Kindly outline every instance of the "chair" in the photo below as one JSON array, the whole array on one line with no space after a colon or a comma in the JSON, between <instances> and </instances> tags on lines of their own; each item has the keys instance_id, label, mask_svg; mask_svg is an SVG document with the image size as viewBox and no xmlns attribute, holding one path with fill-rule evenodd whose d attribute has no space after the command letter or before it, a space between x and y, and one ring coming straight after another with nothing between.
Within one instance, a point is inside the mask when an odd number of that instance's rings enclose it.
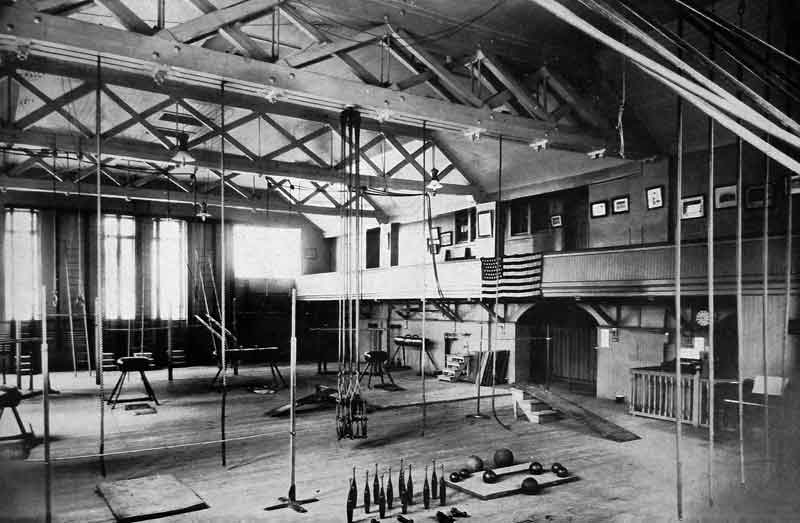
<instances>
[{"instance_id":1,"label":"chair","mask_svg":"<svg viewBox=\"0 0 800 523\"><path fill-rule=\"evenodd\" d=\"M119 378L108 399L107 403L112 406L112 409L116 407L117 403L121 403L139 401L153 401L157 406L159 404L154 392L146 376L145 372L151 368L153 361L150 357L143 356L120 357L116 362L121 373ZM120 399L120 397L125 379L130 372L139 372L147 396L143 398Z\"/></svg>"}]
</instances>

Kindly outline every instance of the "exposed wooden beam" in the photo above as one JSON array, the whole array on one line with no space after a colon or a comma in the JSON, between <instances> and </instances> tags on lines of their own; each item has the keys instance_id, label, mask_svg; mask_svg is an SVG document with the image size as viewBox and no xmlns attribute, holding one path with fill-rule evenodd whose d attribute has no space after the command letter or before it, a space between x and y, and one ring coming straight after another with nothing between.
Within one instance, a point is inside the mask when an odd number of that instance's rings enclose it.
<instances>
[{"instance_id":1,"label":"exposed wooden beam","mask_svg":"<svg viewBox=\"0 0 800 523\"><path fill-rule=\"evenodd\" d=\"M142 19L120 0L95 0L96 3L106 8L120 23L126 30L144 34L153 34L153 29L145 23Z\"/></svg>"},{"instance_id":2,"label":"exposed wooden beam","mask_svg":"<svg viewBox=\"0 0 800 523\"><path fill-rule=\"evenodd\" d=\"M150 92L188 98L214 104L224 102L226 106L251 110L260 108L272 114L286 116L339 126L340 107L323 104L301 104L281 98L269 103L256 89L236 91L226 88L224 100L220 98L219 85L188 83L181 78L168 77L162 85L155 84L149 70L109 69L103 71L104 83ZM534 136L548 137L550 148L585 151L607 144L604 138L583 134L575 128L560 126L556 129L546 124L526 118L518 118L508 122L502 120L507 116L502 114L490 114L488 122L492 124L498 120L505 138L512 138L516 135L505 132L518 128L514 123L521 120L526 126L533 125L537 130L528 129L524 132ZM30 55L24 64L18 64L19 69L42 72L48 74L65 76L93 82L96 76L96 66L94 61L81 63L34 55ZM362 129L378 132L390 132L397 135L412 136L419 135L422 121L391 119L383 121L364 117L362 121ZM349 90L357 90L366 87L358 83L346 82ZM429 129L453 131L452 127L441 129L427 120ZM218 57L219 53L206 50L204 59ZM457 112L465 106L445 104ZM394 96L401 95L411 99L417 98L395 91ZM437 101L429 98L422 98L425 103ZM262 65L261 61L256 64L249 60L249 66ZM389 91L367 87L379 91Z\"/></svg>"},{"instance_id":3,"label":"exposed wooden beam","mask_svg":"<svg viewBox=\"0 0 800 523\"><path fill-rule=\"evenodd\" d=\"M416 157L423 153L434 144L431 140L426 140L421 147L416 150L413 154L409 152L401 142L394 136L389 134L385 136L395 150L400 153L403 158L401 162L387 173L387 177L390 177L401 169L405 164L410 164L422 177L426 182L430 179L429 175L417 161Z\"/></svg>"},{"instance_id":4,"label":"exposed wooden beam","mask_svg":"<svg viewBox=\"0 0 800 523\"><path fill-rule=\"evenodd\" d=\"M328 41L313 45L306 49L286 57L282 62L291 67L300 68L326 59L337 53L348 52L374 41L380 39L382 35L376 33L382 26L377 26L368 30L349 36L345 39L341 39L334 42Z\"/></svg>"},{"instance_id":5,"label":"exposed wooden beam","mask_svg":"<svg viewBox=\"0 0 800 523\"><path fill-rule=\"evenodd\" d=\"M549 116L547 113L530 95L526 88L494 57L479 49L476 54L477 59L481 61L482 67L487 69L512 93L519 104L532 116L548 122Z\"/></svg>"},{"instance_id":6,"label":"exposed wooden beam","mask_svg":"<svg viewBox=\"0 0 800 523\"><path fill-rule=\"evenodd\" d=\"M105 140L110 137L114 136L133 126L141 120L147 120L149 117L161 112L175 103L172 99L167 98L145 110L137 113L136 115L131 115L131 118L101 133L101 138Z\"/></svg>"},{"instance_id":7,"label":"exposed wooden beam","mask_svg":"<svg viewBox=\"0 0 800 523\"><path fill-rule=\"evenodd\" d=\"M286 19L290 21L298 30L314 41L319 44L329 43L331 40L325 33L309 22L293 8L293 7L286 3L282 3L279 7L279 11L283 14Z\"/></svg>"},{"instance_id":8,"label":"exposed wooden beam","mask_svg":"<svg viewBox=\"0 0 800 523\"><path fill-rule=\"evenodd\" d=\"M227 129L223 129L201 112L182 99L176 99L179 105L185 109L194 117L198 120L210 130L217 135L221 136L239 150L252 160L256 159L256 154L238 140L231 136Z\"/></svg>"},{"instance_id":9,"label":"exposed wooden beam","mask_svg":"<svg viewBox=\"0 0 800 523\"><path fill-rule=\"evenodd\" d=\"M264 48L243 31L239 23L235 23L226 26L220 27L217 32L226 40L243 51L249 56L255 59L262 60L268 60L271 58ZM205 14L211 13L218 10L209 0L188 0L192 5Z\"/></svg>"},{"instance_id":10,"label":"exposed wooden beam","mask_svg":"<svg viewBox=\"0 0 800 523\"><path fill-rule=\"evenodd\" d=\"M396 40L406 51L414 55L416 59L422 63L427 69L433 71L440 83L462 103L476 107L481 107L482 101L475 96L458 81L452 73L448 70L432 55L414 41L414 36L401 29L397 30L391 29L392 38Z\"/></svg>"},{"instance_id":11,"label":"exposed wooden beam","mask_svg":"<svg viewBox=\"0 0 800 523\"><path fill-rule=\"evenodd\" d=\"M159 32L158 35L164 37L171 37L177 41L187 43L194 41L213 33L223 27L237 22L250 20L263 14L277 6L281 0L245 0L229 7L209 12L201 16Z\"/></svg>"},{"instance_id":12,"label":"exposed wooden beam","mask_svg":"<svg viewBox=\"0 0 800 523\"><path fill-rule=\"evenodd\" d=\"M427 70L402 80L393 83L391 87L396 90L401 91L408 89L417 85L423 84L433 79L435 75L431 71Z\"/></svg>"},{"instance_id":13,"label":"exposed wooden beam","mask_svg":"<svg viewBox=\"0 0 800 523\"><path fill-rule=\"evenodd\" d=\"M565 80L545 66L544 66L536 73L535 78L543 78L551 90L564 102L570 105L578 116L585 122L594 127L608 129L609 124L591 105L583 100Z\"/></svg>"},{"instance_id":14,"label":"exposed wooden beam","mask_svg":"<svg viewBox=\"0 0 800 523\"><path fill-rule=\"evenodd\" d=\"M270 175L310 180L321 182L341 183L341 174L335 170L306 164L284 162L273 160L252 160L243 156L226 153L226 165L230 170L242 173ZM86 140L73 134L63 134L33 131L20 131L16 129L0 128L0 142L21 145L36 148L57 148L62 151L83 155L89 146ZM172 164L171 153L157 144L133 140L113 139L103 143L103 155L142 161L151 161L161 164ZM386 180L377 176L362 176L362 186L382 188L386 185L393 190L419 190L419 182L411 180ZM220 166L219 153L215 151L193 150L192 154L199 168L216 169ZM468 186L446 184L440 193L459 194L471 194L474 189Z\"/></svg>"},{"instance_id":15,"label":"exposed wooden beam","mask_svg":"<svg viewBox=\"0 0 800 523\"><path fill-rule=\"evenodd\" d=\"M296 138L282 126L268 115L264 113L259 114L267 123L281 134L284 138L288 139L290 143L263 156L262 159L272 159L294 149L299 149L314 161L321 166L328 166L328 163L307 147L305 143L311 141L327 134L330 130L328 126L321 127L311 132L300 138Z\"/></svg>"},{"instance_id":16,"label":"exposed wooden beam","mask_svg":"<svg viewBox=\"0 0 800 523\"><path fill-rule=\"evenodd\" d=\"M167 203L178 205L195 205L193 194L142 188L121 187L106 185L102 187L101 196L106 199L115 199L138 200ZM53 181L47 179L15 178L0 175L0 189L10 192L25 192L54 193ZM304 205L291 205L281 202L270 202L269 212L290 213L298 213L310 215L316 215L339 216L339 210L334 208ZM56 183L54 192L72 197L96 197L96 191L94 187L82 186L70 181ZM226 196L226 208L258 211L263 210L254 206L252 201L236 196ZM220 207L219 195L209 194L202 199L211 207ZM376 213L369 211L364 211L364 215L368 217L376 217Z\"/></svg>"},{"instance_id":17,"label":"exposed wooden beam","mask_svg":"<svg viewBox=\"0 0 800 523\"><path fill-rule=\"evenodd\" d=\"M94 0L36 0L32 2L33 8L38 11L44 12L49 14L66 15L70 14L76 11L90 6L94 4Z\"/></svg>"},{"instance_id":18,"label":"exposed wooden beam","mask_svg":"<svg viewBox=\"0 0 800 523\"><path fill-rule=\"evenodd\" d=\"M222 129L218 127L214 130L210 130L206 133L189 140L186 145L189 150L207 142L220 135ZM258 119L259 115L256 111L251 113L226 124L225 129L226 133L229 133L233 130L251 121Z\"/></svg>"},{"instance_id":19,"label":"exposed wooden beam","mask_svg":"<svg viewBox=\"0 0 800 523\"><path fill-rule=\"evenodd\" d=\"M93 85L87 82L67 92L55 99L52 99L22 76L14 72L13 79L45 103L43 106L25 116L16 122L15 125L22 129L29 127L55 111L87 137L92 136L93 133L82 123L69 112L65 108L65 106L86 95L94 89Z\"/></svg>"},{"instance_id":20,"label":"exposed wooden beam","mask_svg":"<svg viewBox=\"0 0 800 523\"><path fill-rule=\"evenodd\" d=\"M161 142L164 147L169 150L173 148L176 145L170 140L158 129L145 118L144 118L125 101L113 91L106 86L102 86L102 91L116 104L120 107L148 131L152 135Z\"/></svg>"}]
</instances>

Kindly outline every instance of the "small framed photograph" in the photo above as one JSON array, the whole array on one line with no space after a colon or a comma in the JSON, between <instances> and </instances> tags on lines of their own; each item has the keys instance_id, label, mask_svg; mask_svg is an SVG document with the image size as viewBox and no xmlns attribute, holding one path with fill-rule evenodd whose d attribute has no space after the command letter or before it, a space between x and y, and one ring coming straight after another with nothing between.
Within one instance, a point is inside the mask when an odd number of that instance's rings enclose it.
<instances>
[{"instance_id":1,"label":"small framed photograph","mask_svg":"<svg viewBox=\"0 0 800 523\"><path fill-rule=\"evenodd\" d=\"M612 214L620 214L629 212L629 195L621 196L612 199Z\"/></svg>"},{"instance_id":2,"label":"small framed photograph","mask_svg":"<svg viewBox=\"0 0 800 523\"><path fill-rule=\"evenodd\" d=\"M316 248L306 248L304 251L304 258L309 259L313 260L317 259L318 253Z\"/></svg>"},{"instance_id":3,"label":"small framed photograph","mask_svg":"<svg viewBox=\"0 0 800 523\"><path fill-rule=\"evenodd\" d=\"M664 206L663 195L663 186L654 186L646 189L646 195L647 209L650 210L662 208Z\"/></svg>"},{"instance_id":4,"label":"small framed photograph","mask_svg":"<svg viewBox=\"0 0 800 523\"><path fill-rule=\"evenodd\" d=\"M756 185L747 187L745 191L745 197L746 207L749 209L763 208L766 200L766 207L772 207L774 198L774 184L768 184L766 192L766 199L765 195L764 185Z\"/></svg>"},{"instance_id":5,"label":"small framed photograph","mask_svg":"<svg viewBox=\"0 0 800 523\"><path fill-rule=\"evenodd\" d=\"M562 227L562 215L551 215L550 218L551 227L554 228L558 228Z\"/></svg>"},{"instance_id":6,"label":"small framed photograph","mask_svg":"<svg viewBox=\"0 0 800 523\"><path fill-rule=\"evenodd\" d=\"M493 211L484 211L477 214L477 237L491 237L493 233Z\"/></svg>"},{"instance_id":7,"label":"small framed photograph","mask_svg":"<svg viewBox=\"0 0 800 523\"><path fill-rule=\"evenodd\" d=\"M736 207L737 205L737 187L734 183L733 185L715 187L714 192L714 203L715 209L720 209Z\"/></svg>"},{"instance_id":8,"label":"small framed photograph","mask_svg":"<svg viewBox=\"0 0 800 523\"><path fill-rule=\"evenodd\" d=\"M591 203L590 207L591 217L594 218L605 217L608 213L608 206L607 201L599 201Z\"/></svg>"},{"instance_id":9,"label":"small framed photograph","mask_svg":"<svg viewBox=\"0 0 800 523\"><path fill-rule=\"evenodd\" d=\"M453 235L452 231L445 231L447 232L442 232L440 237L441 245L444 247L451 246L453 243Z\"/></svg>"},{"instance_id":10,"label":"small framed photograph","mask_svg":"<svg viewBox=\"0 0 800 523\"><path fill-rule=\"evenodd\" d=\"M695 196L686 197L681 199L681 219L690 219L701 218L705 216L704 203L704 195L697 195Z\"/></svg>"},{"instance_id":11,"label":"small framed photograph","mask_svg":"<svg viewBox=\"0 0 800 523\"><path fill-rule=\"evenodd\" d=\"M790 192L792 195L796 194L800 194L800 175L792 175L790 181Z\"/></svg>"}]
</instances>

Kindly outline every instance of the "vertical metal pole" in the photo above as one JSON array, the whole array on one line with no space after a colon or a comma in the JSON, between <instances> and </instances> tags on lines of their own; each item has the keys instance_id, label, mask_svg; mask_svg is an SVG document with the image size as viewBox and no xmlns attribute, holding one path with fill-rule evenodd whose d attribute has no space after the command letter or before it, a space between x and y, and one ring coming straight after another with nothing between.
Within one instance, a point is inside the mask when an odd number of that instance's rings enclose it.
<instances>
[{"instance_id":1,"label":"vertical metal pole","mask_svg":"<svg viewBox=\"0 0 800 523\"><path fill-rule=\"evenodd\" d=\"M101 125L101 58L98 54L97 60L95 128L96 150L96 211L97 227L96 250L97 294L95 302L95 319L96 375L96 383L99 387L100 399L100 446L99 450L102 476L105 476L104 443L105 433L104 426L105 420L104 395L103 342L103 312L104 302L103 267L103 244L102 193L101 156L102 152Z\"/></svg>"},{"instance_id":2,"label":"vertical metal pole","mask_svg":"<svg viewBox=\"0 0 800 523\"><path fill-rule=\"evenodd\" d=\"M296 426L296 364L297 350L296 327L296 288L293 287L291 293L291 327L290 350L290 482L289 499L294 502L296 493L295 482L295 448Z\"/></svg>"},{"instance_id":3,"label":"vertical metal pole","mask_svg":"<svg viewBox=\"0 0 800 523\"><path fill-rule=\"evenodd\" d=\"M708 300L709 319L708 334L708 381L709 385L708 398L709 447L708 460L708 500L709 506L713 506L713 484L715 445L714 441L715 433L715 362L714 355L715 299L714 238L715 224L714 209L715 153L714 149L715 143L714 135L715 127L713 119L709 119L708 199L707 238Z\"/></svg>"},{"instance_id":4,"label":"vertical metal pole","mask_svg":"<svg viewBox=\"0 0 800 523\"><path fill-rule=\"evenodd\" d=\"M21 364L22 352L22 344L19 340L15 344L16 378L16 387L21 390L22 384ZM16 319L14 324L15 326L15 338L19 339L23 337L22 336L21 320Z\"/></svg>"},{"instance_id":5,"label":"vertical metal pole","mask_svg":"<svg viewBox=\"0 0 800 523\"><path fill-rule=\"evenodd\" d=\"M744 439L743 382L744 378L743 373L744 358L743 353L744 349L743 286L742 276L743 268L743 247L742 243L743 225L743 144L742 138L737 138L737 223L736 246L736 300L737 322L737 390L738 424L740 481L743 486L745 482L744 449Z\"/></svg>"},{"instance_id":6,"label":"vertical metal pole","mask_svg":"<svg viewBox=\"0 0 800 523\"><path fill-rule=\"evenodd\" d=\"M683 407L683 395L682 372L680 358L681 336L681 276L682 211L681 207L683 158L683 127L684 123L683 106L683 99L678 98L677 133L676 199L674 263L675 269L675 360L676 385L675 389L676 421L675 455L676 459L676 503L678 520L682 519L682 509L683 497L682 493L681 450Z\"/></svg>"},{"instance_id":7,"label":"vertical metal pole","mask_svg":"<svg viewBox=\"0 0 800 523\"><path fill-rule=\"evenodd\" d=\"M769 311L768 294L769 235L768 202L768 191L770 179L771 161L769 156L765 156L765 166L763 196L762 231L762 334L762 372L764 377L763 422L763 457L765 461L767 471L771 471L769 435L769 407L767 346L768 342L768 317Z\"/></svg>"},{"instance_id":8,"label":"vertical metal pole","mask_svg":"<svg viewBox=\"0 0 800 523\"><path fill-rule=\"evenodd\" d=\"M226 327L226 273L227 269L226 258L225 207L225 129L225 106L224 102L225 90L225 83L224 79L221 83L220 110L220 127L222 131L220 135L220 235L221 266L220 289L221 314L220 316L221 330L222 399L221 404L221 441L222 465L226 466L226 444L225 440L226 410L226 396L227 392L226 369L227 334Z\"/></svg>"},{"instance_id":9,"label":"vertical metal pole","mask_svg":"<svg viewBox=\"0 0 800 523\"><path fill-rule=\"evenodd\" d=\"M41 307L41 330L42 334L41 351L41 359L43 402L43 421L44 433L43 437L45 468L45 480L46 522L49 523L52 518L52 472L50 458L50 434L49 395L50 389L49 366L49 360L47 336L47 298L46 286L42 286L40 299Z\"/></svg>"},{"instance_id":10,"label":"vertical metal pole","mask_svg":"<svg viewBox=\"0 0 800 523\"><path fill-rule=\"evenodd\" d=\"M781 360L781 377L785 382L786 374L786 355L789 349L789 332L791 288L792 263L793 241L793 198L791 184L791 175L787 175L787 194L788 198L787 207L786 239L785 248L785 277L784 300L785 304L783 334Z\"/></svg>"}]
</instances>

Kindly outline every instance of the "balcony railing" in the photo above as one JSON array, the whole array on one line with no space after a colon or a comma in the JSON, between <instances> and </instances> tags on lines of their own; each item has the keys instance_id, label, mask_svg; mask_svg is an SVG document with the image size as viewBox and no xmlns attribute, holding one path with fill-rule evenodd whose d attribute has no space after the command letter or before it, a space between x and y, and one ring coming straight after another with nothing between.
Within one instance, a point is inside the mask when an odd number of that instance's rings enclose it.
<instances>
[{"instance_id":1,"label":"balcony railing","mask_svg":"<svg viewBox=\"0 0 800 523\"><path fill-rule=\"evenodd\" d=\"M670 244L624 247L545 254L543 263L542 292L544 297L609 296L666 296L674 293L674 246ZM439 297L432 264L365 269L362 274L363 297L369 299L419 299L423 294L423 272L425 293L430 299ZM479 259L441 261L438 265L439 283L445 296L450 299L480 298L480 263ZM707 291L707 247L705 243L685 243L682 248L682 294L704 295ZM320 273L297 278L298 298L308 300L335 300L342 292L342 276L338 273ZM733 294L736 284L735 241L715 241L715 282L717 292ZM743 282L745 291L761 291L762 281L761 255L763 246L761 239L746 239L743 243ZM782 292L784 283L785 240L782 236L769 239L769 264L768 268L770 292ZM800 258L800 241L796 241L793 255L794 259ZM793 286L798 287L798 269L793 274Z\"/></svg>"},{"instance_id":2,"label":"balcony railing","mask_svg":"<svg viewBox=\"0 0 800 523\"><path fill-rule=\"evenodd\" d=\"M657 370L639 369L630 369L630 386L628 408L631 415L675 421L678 410L676 403L676 388L677 378L675 373ZM709 381L698 374L681 375L681 382L680 393L682 397L682 406L680 418L685 423L690 423L696 426L708 427L708 405Z\"/></svg>"}]
</instances>

